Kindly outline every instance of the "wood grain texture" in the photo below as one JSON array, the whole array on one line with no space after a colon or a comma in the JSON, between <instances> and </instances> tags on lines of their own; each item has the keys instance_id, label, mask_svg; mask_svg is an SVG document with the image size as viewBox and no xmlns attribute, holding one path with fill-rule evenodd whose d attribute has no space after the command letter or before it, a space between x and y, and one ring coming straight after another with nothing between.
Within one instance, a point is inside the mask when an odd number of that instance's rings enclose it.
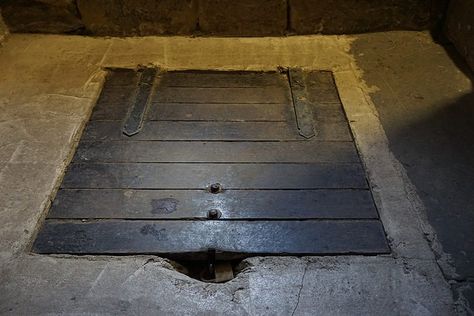
<instances>
[{"instance_id":1,"label":"wood grain texture","mask_svg":"<svg viewBox=\"0 0 474 316\"><path fill-rule=\"evenodd\" d=\"M153 254L196 258L199 254L206 257L208 249L215 249L219 258L234 258L249 255L278 255L331 254L368 254L385 253L389 251L381 223L375 220L301 221L190 221L183 220L173 221L141 221L107 220L88 223L47 220L34 245L34 251L40 253L106 254Z\"/></svg>"},{"instance_id":2,"label":"wood grain texture","mask_svg":"<svg viewBox=\"0 0 474 316\"><path fill-rule=\"evenodd\" d=\"M87 164L71 164L62 183L62 188L123 188L146 189L202 189L213 183L221 183L225 188L232 189L308 189L331 188L354 188L363 189L367 188L367 184L362 167L358 164L227 164L171 163L87 163Z\"/></svg>"},{"instance_id":3,"label":"wood grain texture","mask_svg":"<svg viewBox=\"0 0 474 316\"><path fill-rule=\"evenodd\" d=\"M241 162L298 163L317 163L321 162L332 163L360 163L354 144L350 142L313 142L308 145L305 141L297 142L219 142L183 141L84 141L79 144L73 162L187 162L211 162L230 163Z\"/></svg>"},{"instance_id":4,"label":"wood grain texture","mask_svg":"<svg viewBox=\"0 0 474 316\"><path fill-rule=\"evenodd\" d=\"M218 194L213 194L205 190L137 190L111 189L88 190L62 189L58 193L47 218L66 219L101 219L114 218L137 219L206 219L208 210L217 209L221 212L221 219L286 219L290 220L299 219L377 219L378 215L369 190L240 190L236 191L228 190Z\"/></svg>"},{"instance_id":5,"label":"wood grain texture","mask_svg":"<svg viewBox=\"0 0 474 316\"><path fill-rule=\"evenodd\" d=\"M147 116L147 120L174 121L232 121L236 122L243 121L267 121L282 122L294 120L293 108L291 104L267 104L263 103L251 104L240 104L236 103L232 104L208 103L197 104L191 103L153 103Z\"/></svg>"},{"instance_id":6,"label":"wood grain texture","mask_svg":"<svg viewBox=\"0 0 474 316\"><path fill-rule=\"evenodd\" d=\"M184 122L166 121L146 121L140 133L134 136L133 140L156 140L179 141L183 140L204 141L257 141L261 140L272 141L284 141L305 140L298 132L296 126L291 123L283 122L200 122L188 121ZM83 139L91 141L118 140L127 140L131 139L121 134L121 121L91 121L86 127ZM311 140L338 141L349 141L353 140L346 122L328 122L318 124L318 134Z\"/></svg>"}]
</instances>

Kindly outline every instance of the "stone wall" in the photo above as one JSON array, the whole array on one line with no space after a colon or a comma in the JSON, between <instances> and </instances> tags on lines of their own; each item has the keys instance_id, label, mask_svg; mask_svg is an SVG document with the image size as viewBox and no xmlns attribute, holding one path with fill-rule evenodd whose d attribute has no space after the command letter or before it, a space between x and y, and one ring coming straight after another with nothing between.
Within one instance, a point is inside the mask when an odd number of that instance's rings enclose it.
<instances>
[{"instance_id":1,"label":"stone wall","mask_svg":"<svg viewBox=\"0 0 474 316\"><path fill-rule=\"evenodd\" d=\"M345 34L404 29L402 30L413 30L428 29L434 26L436 20L442 16L442 12L435 12L434 1L428 0L384 0L380 1L368 0L289 0L291 4L291 26L294 31L299 34L312 34L316 33L329 34Z\"/></svg>"},{"instance_id":2,"label":"stone wall","mask_svg":"<svg viewBox=\"0 0 474 316\"><path fill-rule=\"evenodd\" d=\"M55 33L67 33L120 36L163 35L209 35L232 36L279 36L289 34L343 34L376 31L401 30L422 30L431 29L441 20L443 4L448 0L264 0L5 0L1 2L5 21L12 32Z\"/></svg>"},{"instance_id":3,"label":"stone wall","mask_svg":"<svg viewBox=\"0 0 474 316\"><path fill-rule=\"evenodd\" d=\"M445 28L445 32L450 40L456 47L459 52L466 60L472 69L474 70L474 0L452 0L449 6Z\"/></svg>"},{"instance_id":4,"label":"stone wall","mask_svg":"<svg viewBox=\"0 0 474 316\"><path fill-rule=\"evenodd\" d=\"M1 13L1 10L0 12L0 44L4 41L9 32L7 27L3 21Z\"/></svg>"},{"instance_id":5,"label":"stone wall","mask_svg":"<svg viewBox=\"0 0 474 316\"><path fill-rule=\"evenodd\" d=\"M31 32L38 33L73 33L82 29L83 25L79 17L79 13L76 6L75 0L10 0L2 2L2 14L5 22L8 26L11 32L20 32L27 33Z\"/></svg>"},{"instance_id":6,"label":"stone wall","mask_svg":"<svg viewBox=\"0 0 474 316\"><path fill-rule=\"evenodd\" d=\"M235 36L243 35L252 36L285 35L287 28L287 4L286 0L207 0L199 0L199 29L203 34Z\"/></svg>"},{"instance_id":7,"label":"stone wall","mask_svg":"<svg viewBox=\"0 0 474 316\"><path fill-rule=\"evenodd\" d=\"M86 30L93 35L112 35L119 36L142 35L175 34L179 35L186 34L192 34L196 28L197 20L197 3L193 0L162 0L158 1L142 0L77 0L77 6L82 18L82 21Z\"/></svg>"}]
</instances>

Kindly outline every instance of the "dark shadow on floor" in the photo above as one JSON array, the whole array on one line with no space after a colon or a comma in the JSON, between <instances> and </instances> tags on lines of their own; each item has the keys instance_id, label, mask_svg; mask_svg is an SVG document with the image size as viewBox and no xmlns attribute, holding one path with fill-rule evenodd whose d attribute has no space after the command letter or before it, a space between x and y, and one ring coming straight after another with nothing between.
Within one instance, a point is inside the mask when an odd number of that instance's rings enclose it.
<instances>
[{"instance_id":1,"label":"dark shadow on floor","mask_svg":"<svg viewBox=\"0 0 474 316\"><path fill-rule=\"evenodd\" d=\"M360 38L353 43L351 51L363 73L363 78L369 86L374 86L378 88L371 96L388 139L390 148L395 156L404 166L426 209L427 217L435 231L444 251L451 259L451 263L455 270L455 274L444 271L453 288L455 300L462 296L474 307L474 292L472 288L474 277L474 103L473 76L471 71L452 45L440 46L423 33L381 33L374 36Z\"/></svg>"},{"instance_id":2,"label":"dark shadow on floor","mask_svg":"<svg viewBox=\"0 0 474 316\"><path fill-rule=\"evenodd\" d=\"M390 136L390 147L404 166L411 180L416 187L419 195L428 210L428 216L444 249L452 257L459 280L474 276L474 92L460 98L450 104L445 104L437 112L421 121L412 123Z\"/></svg>"},{"instance_id":3,"label":"dark shadow on floor","mask_svg":"<svg viewBox=\"0 0 474 316\"><path fill-rule=\"evenodd\" d=\"M467 77L471 78L471 80L474 85L474 74L473 69L472 71L467 63L457 50L455 46L451 42L447 42L448 40L441 45L441 46L449 56L452 61L456 64L458 70L462 71Z\"/></svg>"}]
</instances>

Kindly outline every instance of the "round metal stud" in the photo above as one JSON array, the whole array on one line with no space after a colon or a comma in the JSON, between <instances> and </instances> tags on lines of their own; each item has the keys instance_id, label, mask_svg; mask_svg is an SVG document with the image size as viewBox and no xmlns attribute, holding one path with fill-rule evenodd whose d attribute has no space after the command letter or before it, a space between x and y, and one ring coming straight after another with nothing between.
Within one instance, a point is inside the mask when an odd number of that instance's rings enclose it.
<instances>
[{"instance_id":1,"label":"round metal stud","mask_svg":"<svg viewBox=\"0 0 474 316\"><path fill-rule=\"evenodd\" d=\"M214 183L209 186L209 189L210 193L216 194L222 192L222 185L218 183Z\"/></svg>"},{"instance_id":2,"label":"round metal stud","mask_svg":"<svg viewBox=\"0 0 474 316\"><path fill-rule=\"evenodd\" d=\"M221 212L217 209L213 209L209 210L207 215L208 219L217 219L221 217Z\"/></svg>"}]
</instances>

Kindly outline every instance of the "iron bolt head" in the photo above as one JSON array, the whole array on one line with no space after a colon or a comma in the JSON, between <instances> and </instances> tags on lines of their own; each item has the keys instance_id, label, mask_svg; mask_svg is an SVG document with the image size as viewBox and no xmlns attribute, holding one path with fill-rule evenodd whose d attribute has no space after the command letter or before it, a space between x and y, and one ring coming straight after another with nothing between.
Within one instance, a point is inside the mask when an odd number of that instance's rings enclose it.
<instances>
[{"instance_id":1,"label":"iron bolt head","mask_svg":"<svg viewBox=\"0 0 474 316\"><path fill-rule=\"evenodd\" d=\"M221 184L217 183L213 183L215 184L211 184L209 188L209 191L214 194L220 193L222 191L222 187Z\"/></svg>"},{"instance_id":2,"label":"iron bolt head","mask_svg":"<svg viewBox=\"0 0 474 316\"><path fill-rule=\"evenodd\" d=\"M211 219L217 219L221 216L221 212L217 209L212 209L208 211L208 218Z\"/></svg>"}]
</instances>

